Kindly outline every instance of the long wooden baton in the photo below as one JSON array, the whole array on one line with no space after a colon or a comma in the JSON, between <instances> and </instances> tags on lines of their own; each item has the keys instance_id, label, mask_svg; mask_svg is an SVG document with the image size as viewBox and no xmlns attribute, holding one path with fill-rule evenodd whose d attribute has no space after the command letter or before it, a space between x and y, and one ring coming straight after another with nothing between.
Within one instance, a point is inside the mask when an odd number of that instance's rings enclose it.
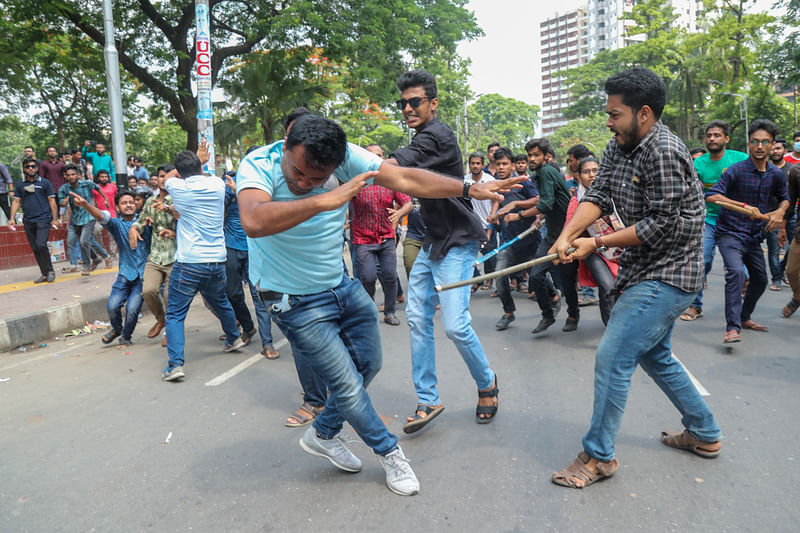
<instances>
[{"instance_id":1,"label":"long wooden baton","mask_svg":"<svg viewBox=\"0 0 800 533\"><path fill-rule=\"evenodd\" d=\"M753 216L753 211L745 207L740 206L735 204L723 201L719 201L715 202L712 202L726 209L750 216ZM769 217L765 214L761 214L755 218L759 218L761 220L768 221Z\"/></svg>"},{"instance_id":2,"label":"long wooden baton","mask_svg":"<svg viewBox=\"0 0 800 533\"><path fill-rule=\"evenodd\" d=\"M478 259L474 265L477 266L490 259L506 248L518 242L534 231L538 230L543 225L535 221L529 228L522 232L512 239Z\"/></svg>"},{"instance_id":3,"label":"long wooden baton","mask_svg":"<svg viewBox=\"0 0 800 533\"><path fill-rule=\"evenodd\" d=\"M440 292L468 285L476 284L499 277L511 274L541 264L558 259L558 253L553 253L529 261L508 267L504 269L472 278L457 282L441 285L437 285L433 288L436 292ZM567 249L567 254L575 253L576 248L572 247Z\"/></svg>"}]
</instances>

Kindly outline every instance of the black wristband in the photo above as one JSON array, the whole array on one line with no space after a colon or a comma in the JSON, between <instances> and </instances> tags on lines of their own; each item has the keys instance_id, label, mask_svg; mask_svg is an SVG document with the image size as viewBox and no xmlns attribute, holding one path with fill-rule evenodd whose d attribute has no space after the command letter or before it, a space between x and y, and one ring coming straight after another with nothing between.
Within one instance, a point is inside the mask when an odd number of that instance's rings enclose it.
<instances>
[{"instance_id":1,"label":"black wristband","mask_svg":"<svg viewBox=\"0 0 800 533\"><path fill-rule=\"evenodd\" d=\"M524 214L525 208L520 207L519 209L518 207L517 214L518 214L520 218L526 218Z\"/></svg>"},{"instance_id":2,"label":"black wristband","mask_svg":"<svg viewBox=\"0 0 800 533\"><path fill-rule=\"evenodd\" d=\"M464 182L462 194L463 197L468 199L470 198L469 193L469 189L470 191L471 184L467 182Z\"/></svg>"}]
</instances>

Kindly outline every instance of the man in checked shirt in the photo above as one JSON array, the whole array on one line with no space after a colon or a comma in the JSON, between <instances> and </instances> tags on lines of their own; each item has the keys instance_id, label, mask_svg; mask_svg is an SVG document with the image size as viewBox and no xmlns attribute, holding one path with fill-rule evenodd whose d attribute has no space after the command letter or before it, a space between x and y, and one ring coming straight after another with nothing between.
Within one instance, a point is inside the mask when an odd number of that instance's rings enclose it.
<instances>
[{"instance_id":1,"label":"man in checked shirt","mask_svg":"<svg viewBox=\"0 0 800 533\"><path fill-rule=\"evenodd\" d=\"M720 453L720 431L710 410L671 351L671 336L676 318L691 302L702 285L703 261L701 245L705 212L702 188L686 146L659 120L666 98L665 85L659 76L645 68L633 68L606 80L608 127L615 135L606 148L596 180L549 252L558 252L560 262L582 259L598 248L621 247L626 249L619 259L620 270L615 289L621 292L596 353L594 384L594 407L590 427L583 439L583 450L567 468L553 474L552 481L563 486L581 488L613 474L620 467L615 455L615 442L620 426L633 372L638 364L649 374L682 414L684 432L660 434L662 442L668 446L688 450L708 459ZM601 216L611 214L615 208L626 228L610 235L593 238L578 238L589 225ZM576 247L575 253L567 254L569 246Z\"/></svg>"}]
</instances>

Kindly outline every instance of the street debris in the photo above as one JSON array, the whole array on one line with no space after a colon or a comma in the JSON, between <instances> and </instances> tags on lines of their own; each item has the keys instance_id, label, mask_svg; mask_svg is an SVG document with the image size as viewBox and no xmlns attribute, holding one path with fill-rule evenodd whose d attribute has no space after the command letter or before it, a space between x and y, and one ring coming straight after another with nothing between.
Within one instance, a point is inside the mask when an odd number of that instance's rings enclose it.
<instances>
[{"instance_id":1,"label":"street debris","mask_svg":"<svg viewBox=\"0 0 800 533\"><path fill-rule=\"evenodd\" d=\"M171 438L173 434L171 433L173 432L169 432L165 440L160 442L162 443L160 444L169 444Z\"/></svg>"},{"instance_id":2,"label":"street debris","mask_svg":"<svg viewBox=\"0 0 800 533\"><path fill-rule=\"evenodd\" d=\"M7 378L0 378L0 382L6 382L10 381L11 378L9 377L5 377Z\"/></svg>"}]
</instances>

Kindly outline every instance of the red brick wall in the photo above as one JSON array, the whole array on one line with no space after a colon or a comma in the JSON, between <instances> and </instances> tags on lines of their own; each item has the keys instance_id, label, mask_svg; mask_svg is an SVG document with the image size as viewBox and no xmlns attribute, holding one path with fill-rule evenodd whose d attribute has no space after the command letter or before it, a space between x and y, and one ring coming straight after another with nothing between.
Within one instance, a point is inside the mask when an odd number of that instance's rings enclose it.
<instances>
[{"instance_id":1,"label":"red brick wall","mask_svg":"<svg viewBox=\"0 0 800 533\"><path fill-rule=\"evenodd\" d=\"M24 229L21 225L17 226L17 231L12 231L6 226L0 226L0 270L31 266L35 266L36 262L26 237ZM54 241L63 240L66 249L67 231L65 225L59 229L50 231L49 241ZM107 233L103 232L102 237L102 243L107 249L108 245L108 237Z\"/></svg>"}]
</instances>

